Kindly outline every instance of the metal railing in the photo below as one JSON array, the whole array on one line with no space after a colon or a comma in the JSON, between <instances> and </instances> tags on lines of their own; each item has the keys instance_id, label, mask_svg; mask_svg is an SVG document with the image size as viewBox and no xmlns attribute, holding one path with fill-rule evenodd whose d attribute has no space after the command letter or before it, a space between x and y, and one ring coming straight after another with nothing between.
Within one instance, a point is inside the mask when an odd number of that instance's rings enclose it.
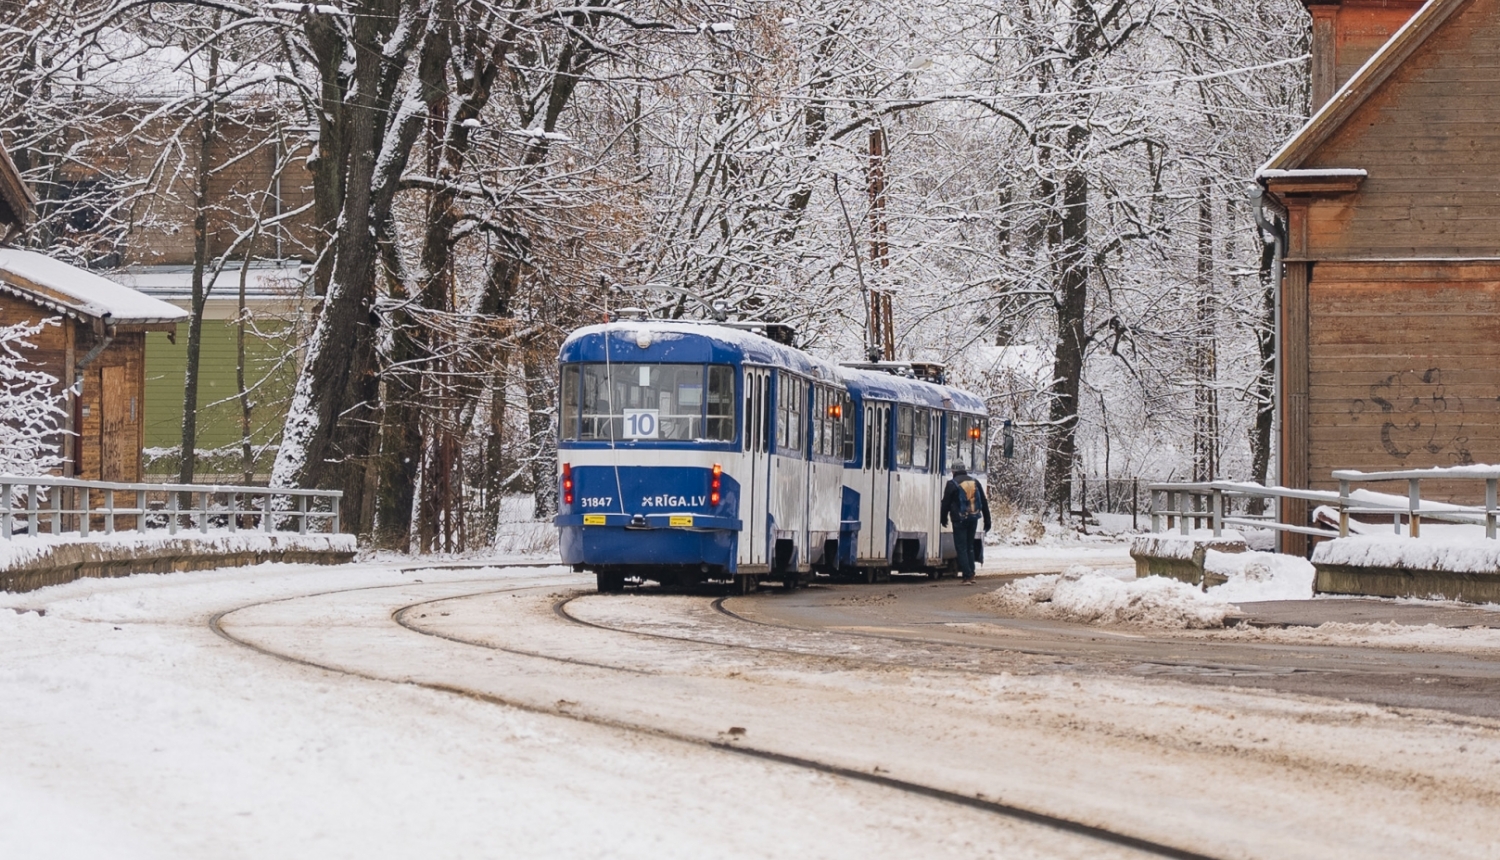
<instances>
[{"instance_id":1,"label":"metal railing","mask_svg":"<svg viewBox=\"0 0 1500 860\"><path fill-rule=\"evenodd\" d=\"M1251 514L1248 503L1251 499L1274 500L1289 498L1335 505L1339 504L1339 493L1325 491L1299 490L1278 487L1265 487L1259 484L1223 481L1196 483L1166 483L1150 485L1151 503L1151 526L1154 534L1175 528L1185 535L1195 528L1211 527L1215 536L1221 536L1225 526L1243 526L1329 537L1336 536L1332 530L1298 524L1280 523L1275 513ZM1235 502L1245 501L1243 514L1234 513Z\"/></svg>"},{"instance_id":2,"label":"metal railing","mask_svg":"<svg viewBox=\"0 0 1500 860\"><path fill-rule=\"evenodd\" d=\"M180 529L207 533L211 528L270 533L282 531L339 533L341 526L339 509L342 492L242 486L118 483L39 476L31 477L0 475L0 540L22 535L77 533L84 537L97 530L110 535L118 531L162 531L175 535Z\"/></svg>"},{"instance_id":3,"label":"metal railing","mask_svg":"<svg viewBox=\"0 0 1500 860\"><path fill-rule=\"evenodd\" d=\"M1401 534L1403 522L1410 537L1419 537L1423 519L1459 524L1484 525L1486 538L1496 539L1500 506L1497 502L1497 488L1500 484L1500 467L1467 466L1382 472L1336 470L1330 473L1339 486L1339 491L1300 490L1238 482L1172 483L1150 484L1152 532L1175 529L1186 535L1193 529L1207 526L1219 537L1226 526L1240 526L1326 537L1348 537L1352 517L1391 516L1395 533ZM1276 513L1250 514L1250 499L1272 500L1293 499L1314 502L1333 508L1338 514L1337 529L1308 523L1280 523ZM1484 481L1485 499L1484 505L1462 505L1421 499L1420 485L1422 480L1441 480L1451 482ZM1407 492L1403 497L1352 489L1351 485L1405 481ZM1236 503L1244 500L1245 513L1235 513Z\"/></svg>"}]
</instances>

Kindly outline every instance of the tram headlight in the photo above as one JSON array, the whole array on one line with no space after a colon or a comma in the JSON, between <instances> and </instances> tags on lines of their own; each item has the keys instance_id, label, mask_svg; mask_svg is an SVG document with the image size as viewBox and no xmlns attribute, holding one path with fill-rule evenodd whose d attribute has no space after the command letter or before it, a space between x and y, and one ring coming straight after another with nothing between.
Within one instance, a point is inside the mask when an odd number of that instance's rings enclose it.
<instances>
[{"instance_id":1,"label":"tram headlight","mask_svg":"<svg viewBox=\"0 0 1500 860\"><path fill-rule=\"evenodd\" d=\"M722 469L721 464L715 463L712 468L711 484L710 489L710 504L715 507L720 503L721 495L721 483Z\"/></svg>"},{"instance_id":2,"label":"tram headlight","mask_svg":"<svg viewBox=\"0 0 1500 860\"><path fill-rule=\"evenodd\" d=\"M570 463L563 463L562 468L563 500L565 505L572 506L574 499L574 485Z\"/></svg>"}]
</instances>

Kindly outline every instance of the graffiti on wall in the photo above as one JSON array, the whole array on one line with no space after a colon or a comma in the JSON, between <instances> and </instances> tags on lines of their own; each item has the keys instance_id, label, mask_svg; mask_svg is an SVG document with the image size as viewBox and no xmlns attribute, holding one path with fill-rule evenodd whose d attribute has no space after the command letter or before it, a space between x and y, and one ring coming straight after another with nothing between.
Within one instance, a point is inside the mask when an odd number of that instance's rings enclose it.
<instances>
[{"instance_id":1,"label":"graffiti on wall","mask_svg":"<svg viewBox=\"0 0 1500 860\"><path fill-rule=\"evenodd\" d=\"M1368 399L1354 399L1349 415L1361 424L1367 419L1378 424L1381 445L1392 458L1404 464L1414 452L1422 463L1435 461L1460 465L1473 463L1465 428L1463 399L1445 389L1440 368L1430 368L1424 371L1409 370L1389 376L1370 387Z\"/></svg>"}]
</instances>

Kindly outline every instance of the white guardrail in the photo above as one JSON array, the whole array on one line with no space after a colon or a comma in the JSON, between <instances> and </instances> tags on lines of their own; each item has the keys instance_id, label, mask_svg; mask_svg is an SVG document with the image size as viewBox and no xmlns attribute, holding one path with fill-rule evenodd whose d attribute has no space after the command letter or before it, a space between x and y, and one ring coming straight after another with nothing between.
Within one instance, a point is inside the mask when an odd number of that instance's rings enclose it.
<instances>
[{"instance_id":1,"label":"white guardrail","mask_svg":"<svg viewBox=\"0 0 1500 860\"><path fill-rule=\"evenodd\" d=\"M183 529L206 533L212 528L267 532L286 531L339 533L341 491L290 489L245 486L117 483L39 476L31 477L0 475L0 540L19 535L76 533L84 537L97 530L105 533L163 531L172 535Z\"/></svg>"},{"instance_id":2,"label":"white guardrail","mask_svg":"<svg viewBox=\"0 0 1500 860\"><path fill-rule=\"evenodd\" d=\"M1392 517L1394 533L1401 534L1403 522L1410 537L1419 537L1422 519L1472 525L1484 524L1487 539L1497 538L1497 487L1500 483L1500 466L1463 466L1384 472L1337 470L1330 473L1339 486L1339 491L1300 490L1229 481L1150 484L1152 532L1177 529L1184 535L1207 524L1218 537L1226 526L1241 526L1327 537L1345 537L1349 535L1351 517ZM1339 526L1322 528L1304 523L1281 523L1274 512L1251 514L1250 499L1269 501L1292 499L1318 503L1336 510ZM1484 483L1484 505L1464 505L1422 500L1420 486L1423 480ZM1351 489L1351 485L1401 481L1407 484L1405 497L1359 489ZM1233 512L1239 501L1244 513Z\"/></svg>"}]
</instances>

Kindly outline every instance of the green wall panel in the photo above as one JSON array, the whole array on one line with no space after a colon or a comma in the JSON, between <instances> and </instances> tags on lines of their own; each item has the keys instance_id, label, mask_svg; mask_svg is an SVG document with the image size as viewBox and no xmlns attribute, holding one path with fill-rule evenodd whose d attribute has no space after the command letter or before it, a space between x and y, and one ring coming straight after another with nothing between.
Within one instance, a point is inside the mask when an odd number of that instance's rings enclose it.
<instances>
[{"instance_id":1,"label":"green wall panel","mask_svg":"<svg viewBox=\"0 0 1500 860\"><path fill-rule=\"evenodd\" d=\"M241 416L236 379L237 326L231 321L205 320L202 340L197 431L199 451L239 444ZM290 327L283 323L269 327L261 322L262 337L246 333L246 383L252 390L252 438L256 444L265 444L279 434L296 377L295 354L286 335ZM180 324L176 344L170 342L165 333L149 333L146 348L145 443L147 447L171 448L180 444L186 361L187 324Z\"/></svg>"}]
</instances>

